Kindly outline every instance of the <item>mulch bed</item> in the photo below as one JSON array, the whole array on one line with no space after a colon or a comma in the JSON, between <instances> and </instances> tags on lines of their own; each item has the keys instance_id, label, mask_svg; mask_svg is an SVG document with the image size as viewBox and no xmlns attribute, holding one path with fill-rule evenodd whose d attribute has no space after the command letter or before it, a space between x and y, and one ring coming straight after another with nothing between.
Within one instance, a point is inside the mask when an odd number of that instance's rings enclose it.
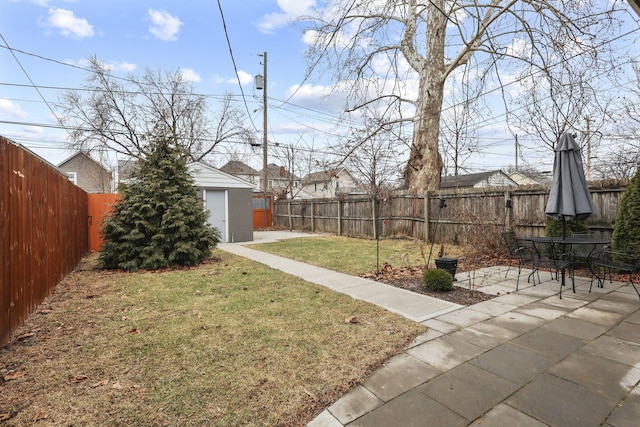
<instances>
[{"instance_id":1,"label":"mulch bed","mask_svg":"<svg viewBox=\"0 0 640 427\"><path fill-rule=\"evenodd\" d=\"M370 273L362 274L361 277L377 281L414 292L466 306L471 305L494 298L495 296L475 290L471 290L454 284L454 290L447 292L434 292L424 289L422 285L422 277L424 266L414 266L394 267L388 264L385 264L380 268L378 273L374 272ZM496 257L472 257L473 263L459 259L457 272L462 272L474 270L489 266L502 265L508 265L510 261L507 259L496 259Z\"/></svg>"}]
</instances>

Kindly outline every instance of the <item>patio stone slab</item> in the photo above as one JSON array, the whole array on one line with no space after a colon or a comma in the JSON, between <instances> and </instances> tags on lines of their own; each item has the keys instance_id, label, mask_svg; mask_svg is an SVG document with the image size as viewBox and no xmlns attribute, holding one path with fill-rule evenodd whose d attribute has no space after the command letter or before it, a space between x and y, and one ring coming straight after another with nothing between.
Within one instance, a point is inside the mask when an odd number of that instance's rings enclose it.
<instances>
[{"instance_id":1,"label":"patio stone slab","mask_svg":"<svg viewBox=\"0 0 640 427\"><path fill-rule=\"evenodd\" d=\"M379 408L371 412L351 423L347 424L348 427L387 427L392 426L415 427L424 427L425 425L459 427L466 426L468 421L432 399L419 392L413 390L402 395Z\"/></svg>"},{"instance_id":2,"label":"patio stone slab","mask_svg":"<svg viewBox=\"0 0 640 427\"><path fill-rule=\"evenodd\" d=\"M518 308L513 312L521 313L547 320L551 320L556 319L568 313L571 309L562 308L555 306L548 305L541 302L537 302Z\"/></svg>"},{"instance_id":3,"label":"patio stone slab","mask_svg":"<svg viewBox=\"0 0 640 427\"><path fill-rule=\"evenodd\" d=\"M607 420L609 426L616 427L623 427L634 426L638 424L638 419L640 412L640 387L636 387L632 393L617 407L611 416Z\"/></svg>"},{"instance_id":4,"label":"patio stone slab","mask_svg":"<svg viewBox=\"0 0 640 427\"><path fill-rule=\"evenodd\" d=\"M375 371L374 374L363 383L364 387L373 393L379 398L386 402L440 374L440 371L424 362L406 354L401 354L391 359L382 367Z\"/></svg>"},{"instance_id":5,"label":"patio stone slab","mask_svg":"<svg viewBox=\"0 0 640 427\"><path fill-rule=\"evenodd\" d=\"M541 302L548 305L564 309L570 309L572 310L583 306L589 303L589 301L582 298L578 298L571 295L564 296L564 293L562 300L554 296L543 299Z\"/></svg>"},{"instance_id":6,"label":"patio stone slab","mask_svg":"<svg viewBox=\"0 0 640 427\"><path fill-rule=\"evenodd\" d=\"M529 382L534 378L544 372L555 363L554 359L537 353L533 351L508 343L485 353L470 361L470 363L516 384L523 385Z\"/></svg>"},{"instance_id":7,"label":"patio stone slab","mask_svg":"<svg viewBox=\"0 0 640 427\"><path fill-rule=\"evenodd\" d=\"M589 343L582 348L583 351L622 363L634 367L640 366L640 347L637 343L628 341L618 338L604 335Z\"/></svg>"},{"instance_id":8,"label":"patio stone slab","mask_svg":"<svg viewBox=\"0 0 640 427\"><path fill-rule=\"evenodd\" d=\"M625 319L625 321L638 325L640 325L640 310L637 311Z\"/></svg>"},{"instance_id":9,"label":"patio stone slab","mask_svg":"<svg viewBox=\"0 0 640 427\"><path fill-rule=\"evenodd\" d=\"M474 422L473 425L478 425L484 427L503 427L507 426L530 427L547 427L547 425L505 404L499 404L486 414Z\"/></svg>"},{"instance_id":10,"label":"patio stone slab","mask_svg":"<svg viewBox=\"0 0 640 427\"><path fill-rule=\"evenodd\" d=\"M416 337L406 348L411 348L431 340L439 337L443 335L443 333L432 328L428 328L427 332L424 333Z\"/></svg>"},{"instance_id":11,"label":"patio stone slab","mask_svg":"<svg viewBox=\"0 0 640 427\"><path fill-rule=\"evenodd\" d=\"M473 310L476 311L488 314L492 316L496 316L510 311L518 307L517 305L508 304L503 302L492 300L488 300L473 305Z\"/></svg>"},{"instance_id":12,"label":"patio stone slab","mask_svg":"<svg viewBox=\"0 0 640 427\"><path fill-rule=\"evenodd\" d=\"M487 319L493 316L489 315L489 314L477 311L471 308L464 308L441 315L436 318L438 320L453 324L458 326L461 328L469 326Z\"/></svg>"},{"instance_id":13,"label":"patio stone slab","mask_svg":"<svg viewBox=\"0 0 640 427\"><path fill-rule=\"evenodd\" d=\"M639 309L640 305L636 302L615 300L609 300L604 297L592 302L587 306L590 308L609 311L620 314L629 315L635 312Z\"/></svg>"},{"instance_id":14,"label":"patio stone slab","mask_svg":"<svg viewBox=\"0 0 640 427\"><path fill-rule=\"evenodd\" d=\"M622 322L616 326L609 331L606 335L637 343L640 344L640 327L636 324L628 322Z\"/></svg>"},{"instance_id":15,"label":"patio stone slab","mask_svg":"<svg viewBox=\"0 0 640 427\"><path fill-rule=\"evenodd\" d=\"M581 319L593 323L605 326L611 327L615 325L625 318L625 314L611 312L606 310L602 310L591 308L588 305L577 309L567 315L567 317Z\"/></svg>"},{"instance_id":16,"label":"patio stone slab","mask_svg":"<svg viewBox=\"0 0 640 427\"><path fill-rule=\"evenodd\" d=\"M560 360L566 357L573 352L582 347L585 343L583 340L555 332L548 329L538 328L512 340L511 343L533 351L556 360Z\"/></svg>"},{"instance_id":17,"label":"patio stone slab","mask_svg":"<svg viewBox=\"0 0 640 427\"><path fill-rule=\"evenodd\" d=\"M358 386L352 390L328 408L329 412L342 424L346 424L372 411L383 404L384 402L362 386Z\"/></svg>"},{"instance_id":18,"label":"patio stone slab","mask_svg":"<svg viewBox=\"0 0 640 427\"><path fill-rule=\"evenodd\" d=\"M539 301L540 297L522 294L519 292L513 292L508 294L504 294L498 297L494 298L494 300L508 304L519 306L527 305L528 304Z\"/></svg>"},{"instance_id":19,"label":"patio stone slab","mask_svg":"<svg viewBox=\"0 0 640 427\"><path fill-rule=\"evenodd\" d=\"M455 338L445 335L405 351L410 355L415 357L442 371L451 369L471 359L485 351L485 349Z\"/></svg>"},{"instance_id":20,"label":"patio stone slab","mask_svg":"<svg viewBox=\"0 0 640 427\"><path fill-rule=\"evenodd\" d=\"M429 328L442 333L445 334L459 330L461 328L457 325L456 325L436 319L429 319L421 323Z\"/></svg>"},{"instance_id":21,"label":"patio stone slab","mask_svg":"<svg viewBox=\"0 0 640 427\"><path fill-rule=\"evenodd\" d=\"M552 321L540 327L540 329L548 329L562 334L576 337L587 341L591 341L606 332L608 328L604 326L573 318L563 317Z\"/></svg>"},{"instance_id":22,"label":"patio stone slab","mask_svg":"<svg viewBox=\"0 0 640 427\"><path fill-rule=\"evenodd\" d=\"M421 386L417 390L425 394L470 421L479 417L517 390L519 386L480 368L469 364L464 364L449 371Z\"/></svg>"},{"instance_id":23,"label":"patio stone slab","mask_svg":"<svg viewBox=\"0 0 640 427\"><path fill-rule=\"evenodd\" d=\"M522 333L530 331L540 326L545 323L545 320L538 317L531 316L523 313L514 312L510 312L499 316L497 316L484 322L485 323L492 323Z\"/></svg>"},{"instance_id":24,"label":"patio stone slab","mask_svg":"<svg viewBox=\"0 0 640 427\"><path fill-rule=\"evenodd\" d=\"M458 338L475 345L487 349L491 349L512 339L519 335L519 333L510 329L505 328L494 324L490 324L482 322L468 327L462 330L450 334L453 338Z\"/></svg>"},{"instance_id":25,"label":"patio stone slab","mask_svg":"<svg viewBox=\"0 0 640 427\"><path fill-rule=\"evenodd\" d=\"M341 423L326 410L325 410L315 418L306 425L306 427L343 427L343 424Z\"/></svg>"},{"instance_id":26,"label":"patio stone slab","mask_svg":"<svg viewBox=\"0 0 640 427\"><path fill-rule=\"evenodd\" d=\"M551 426L568 427L598 426L603 422L617 401L612 400L581 385L548 374L544 374L532 381L506 400L505 403Z\"/></svg>"},{"instance_id":27,"label":"patio stone slab","mask_svg":"<svg viewBox=\"0 0 640 427\"><path fill-rule=\"evenodd\" d=\"M552 367L548 372L562 378L584 386L590 389L606 396L613 400L619 400L626 396L640 380L640 369L631 368L627 365L584 352L578 352L571 355L558 364Z\"/></svg>"}]
</instances>

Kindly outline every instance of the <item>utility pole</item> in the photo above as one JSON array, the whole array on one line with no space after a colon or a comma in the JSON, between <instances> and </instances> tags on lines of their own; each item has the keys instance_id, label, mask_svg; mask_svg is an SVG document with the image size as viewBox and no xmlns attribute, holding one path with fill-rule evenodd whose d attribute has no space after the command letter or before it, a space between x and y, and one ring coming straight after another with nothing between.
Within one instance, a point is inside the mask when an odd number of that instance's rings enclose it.
<instances>
[{"instance_id":1,"label":"utility pole","mask_svg":"<svg viewBox=\"0 0 640 427\"><path fill-rule=\"evenodd\" d=\"M268 114L267 113L267 52L265 52L261 55L263 58L263 69L262 88L257 87L258 90L263 89L263 145L262 143L263 151L262 189L263 193L266 195L268 188L268 168L267 133ZM256 76L256 82L258 82L260 76Z\"/></svg>"}]
</instances>

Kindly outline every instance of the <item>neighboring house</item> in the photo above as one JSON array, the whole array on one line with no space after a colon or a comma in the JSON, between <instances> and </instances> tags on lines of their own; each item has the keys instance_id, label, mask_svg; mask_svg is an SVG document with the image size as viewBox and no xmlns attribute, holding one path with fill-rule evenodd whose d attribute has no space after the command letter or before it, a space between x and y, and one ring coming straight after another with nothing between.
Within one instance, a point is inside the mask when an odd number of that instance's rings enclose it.
<instances>
[{"instance_id":1,"label":"neighboring house","mask_svg":"<svg viewBox=\"0 0 640 427\"><path fill-rule=\"evenodd\" d=\"M295 194L300 187L300 178L286 171L285 167L274 164L269 164L267 168L267 173L268 183L267 188L269 192L280 194L293 192ZM262 170L259 175L262 179ZM291 186L293 191L289 191ZM261 178L259 182L263 182Z\"/></svg>"},{"instance_id":2,"label":"neighboring house","mask_svg":"<svg viewBox=\"0 0 640 427\"><path fill-rule=\"evenodd\" d=\"M118 160L117 179L118 185L122 183L128 183L134 168L137 166L138 159L133 158L129 159L123 160Z\"/></svg>"},{"instance_id":3,"label":"neighboring house","mask_svg":"<svg viewBox=\"0 0 640 427\"><path fill-rule=\"evenodd\" d=\"M337 169L327 170L309 174L302 179L303 185L302 189L306 195L310 195L311 198L332 198L338 196L353 194L364 194L363 187L353 175L346 168L339 168Z\"/></svg>"},{"instance_id":4,"label":"neighboring house","mask_svg":"<svg viewBox=\"0 0 640 427\"><path fill-rule=\"evenodd\" d=\"M72 182L88 193L112 193L112 174L88 154L84 152L78 152L60 163L57 167L65 173Z\"/></svg>"},{"instance_id":5,"label":"neighboring house","mask_svg":"<svg viewBox=\"0 0 640 427\"><path fill-rule=\"evenodd\" d=\"M516 187L519 185L506 174L500 170L486 172L453 176L445 176L441 177L440 189L453 188L477 188L500 187Z\"/></svg>"},{"instance_id":6,"label":"neighboring house","mask_svg":"<svg viewBox=\"0 0 640 427\"><path fill-rule=\"evenodd\" d=\"M260 191L261 189L261 174L256 170L242 162L233 160L226 163L226 164L219 168L219 170L228 174L232 175L249 182L254 185L254 189Z\"/></svg>"}]
</instances>

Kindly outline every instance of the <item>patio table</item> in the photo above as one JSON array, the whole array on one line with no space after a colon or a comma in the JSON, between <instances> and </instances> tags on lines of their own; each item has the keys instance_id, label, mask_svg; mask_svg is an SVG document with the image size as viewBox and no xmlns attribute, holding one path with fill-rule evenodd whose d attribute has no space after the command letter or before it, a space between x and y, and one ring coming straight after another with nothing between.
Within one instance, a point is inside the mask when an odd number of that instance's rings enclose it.
<instances>
[{"instance_id":1,"label":"patio table","mask_svg":"<svg viewBox=\"0 0 640 427\"><path fill-rule=\"evenodd\" d=\"M573 255L574 251L570 249L568 252L564 250L567 246L571 247L574 245L590 245L592 247L589 253L589 259L594 250L600 245L606 245L610 244L610 239L589 237L588 236L572 237L563 238L559 237L529 236L521 239L532 243L538 257L538 262L534 269L537 273L541 262L544 258L548 259L556 268L556 272L561 269L561 275L560 298L562 298L562 289L565 284L565 270L575 264L576 260ZM553 249L551 251L551 257L545 257L538 246L538 245L548 244L557 247L563 248L559 254ZM573 291L575 294L575 282L573 279ZM589 270L593 273L590 265L588 265Z\"/></svg>"}]
</instances>

